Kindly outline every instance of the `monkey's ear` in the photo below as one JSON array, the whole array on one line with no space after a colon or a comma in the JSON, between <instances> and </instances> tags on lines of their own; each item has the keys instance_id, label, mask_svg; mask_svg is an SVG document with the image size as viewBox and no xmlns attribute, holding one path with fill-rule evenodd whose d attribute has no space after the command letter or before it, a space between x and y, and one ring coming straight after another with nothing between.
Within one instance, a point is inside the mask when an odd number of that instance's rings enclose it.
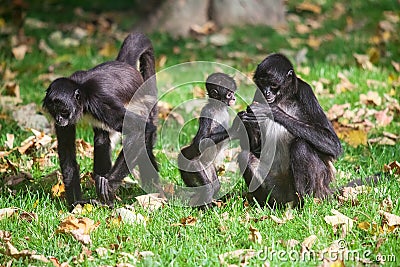
<instances>
[{"instance_id":1,"label":"monkey's ear","mask_svg":"<svg viewBox=\"0 0 400 267\"><path fill-rule=\"evenodd\" d=\"M286 77L290 77L293 76L294 72L293 69L290 69L286 75Z\"/></svg>"},{"instance_id":2,"label":"monkey's ear","mask_svg":"<svg viewBox=\"0 0 400 267\"><path fill-rule=\"evenodd\" d=\"M81 96L80 95L79 89L76 89L74 93L74 95L75 99L80 100Z\"/></svg>"}]
</instances>

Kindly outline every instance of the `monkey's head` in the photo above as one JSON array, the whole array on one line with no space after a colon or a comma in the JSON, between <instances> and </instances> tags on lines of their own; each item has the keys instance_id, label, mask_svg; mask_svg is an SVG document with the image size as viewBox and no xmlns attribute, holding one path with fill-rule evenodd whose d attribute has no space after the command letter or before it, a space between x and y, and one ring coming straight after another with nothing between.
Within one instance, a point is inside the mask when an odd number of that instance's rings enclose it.
<instances>
[{"instance_id":1,"label":"monkey's head","mask_svg":"<svg viewBox=\"0 0 400 267\"><path fill-rule=\"evenodd\" d=\"M280 54L272 54L263 60L258 66L255 72L253 79L257 86L261 91L267 102L267 103L271 104L275 102L279 102L283 98L287 98L296 94L297 94L297 78L291 63L284 55Z\"/></svg>"},{"instance_id":2,"label":"monkey's head","mask_svg":"<svg viewBox=\"0 0 400 267\"><path fill-rule=\"evenodd\" d=\"M52 116L54 118L57 125L62 127L75 124L78 120L82 114L83 110L83 106L81 103L81 94L78 88L78 84L71 80L67 78L60 78L53 81L50 85L46 92L46 95L43 100L43 106Z\"/></svg>"},{"instance_id":3,"label":"monkey's head","mask_svg":"<svg viewBox=\"0 0 400 267\"><path fill-rule=\"evenodd\" d=\"M230 106L234 105L236 101L235 92L237 88L236 84L233 78L226 74L222 73L214 73L209 75L206 81L206 86L207 92L210 98L220 101Z\"/></svg>"}]
</instances>

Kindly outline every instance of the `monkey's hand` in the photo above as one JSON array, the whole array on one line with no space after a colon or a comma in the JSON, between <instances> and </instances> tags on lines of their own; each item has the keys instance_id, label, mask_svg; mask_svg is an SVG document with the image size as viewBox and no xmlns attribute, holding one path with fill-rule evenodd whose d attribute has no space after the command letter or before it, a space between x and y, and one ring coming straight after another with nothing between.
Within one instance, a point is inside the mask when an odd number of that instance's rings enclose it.
<instances>
[{"instance_id":1,"label":"monkey's hand","mask_svg":"<svg viewBox=\"0 0 400 267\"><path fill-rule=\"evenodd\" d=\"M272 119L272 115L276 109L276 108L280 108L275 105L269 105L263 104L256 102L254 102L247 108L251 110L251 112L246 112L246 114L243 118L242 120L244 121L251 122L265 121L267 119Z\"/></svg>"},{"instance_id":2,"label":"monkey's hand","mask_svg":"<svg viewBox=\"0 0 400 267\"><path fill-rule=\"evenodd\" d=\"M95 177L95 184L97 196L99 197L101 202L112 208L114 206L114 202L115 196L114 191L109 184L108 180L105 177L97 175Z\"/></svg>"}]
</instances>

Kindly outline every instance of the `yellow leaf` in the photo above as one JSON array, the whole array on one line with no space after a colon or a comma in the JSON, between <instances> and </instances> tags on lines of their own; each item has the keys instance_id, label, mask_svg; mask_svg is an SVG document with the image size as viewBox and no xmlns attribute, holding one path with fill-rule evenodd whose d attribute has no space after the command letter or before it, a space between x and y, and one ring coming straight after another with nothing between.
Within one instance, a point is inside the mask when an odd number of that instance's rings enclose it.
<instances>
[{"instance_id":1,"label":"yellow leaf","mask_svg":"<svg viewBox=\"0 0 400 267\"><path fill-rule=\"evenodd\" d=\"M296 7L297 10L302 11L308 11L316 14L320 14L321 12L321 6L314 4L313 4L309 2L305 2L298 4Z\"/></svg>"},{"instance_id":2,"label":"yellow leaf","mask_svg":"<svg viewBox=\"0 0 400 267\"><path fill-rule=\"evenodd\" d=\"M65 192L65 186L63 182L62 181L58 181L58 183L53 186L51 190L52 192L52 196L55 197L59 197L64 196Z\"/></svg>"}]
</instances>

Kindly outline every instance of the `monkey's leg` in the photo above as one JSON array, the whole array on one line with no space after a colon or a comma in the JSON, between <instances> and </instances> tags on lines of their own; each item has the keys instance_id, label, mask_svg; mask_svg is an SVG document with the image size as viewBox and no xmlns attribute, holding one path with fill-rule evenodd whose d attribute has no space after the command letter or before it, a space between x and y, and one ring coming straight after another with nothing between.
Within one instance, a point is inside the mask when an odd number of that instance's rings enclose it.
<instances>
[{"instance_id":1,"label":"monkey's leg","mask_svg":"<svg viewBox=\"0 0 400 267\"><path fill-rule=\"evenodd\" d=\"M155 141L156 135L156 131L152 130L146 130L145 142L146 146L146 153L142 153L139 157L138 163L141 180L143 189L147 192L153 192L155 188L157 192L158 191L163 194L161 187L159 183L158 166L155 156L153 152L153 148Z\"/></svg>"},{"instance_id":2,"label":"monkey's leg","mask_svg":"<svg viewBox=\"0 0 400 267\"><path fill-rule=\"evenodd\" d=\"M261 206L265 204L267 198L270 192L264 188L263 189L262 182L262 176L259 170L260 161L252 152L245 150L239 153L238 158L239 167L247 186L250 190L250 194L254 197ZM258 184L258 187L252 188L254 184Z\"/></svg>"},{"instance_id":3,"label":"monkey's leg","mask_svg":"<svg viewBox=\"0 0 400 267\"><path fill-rule=\"evenodd\" d=\"M295 189L301 198L308 194L320 198L326 197L332 194L332 190L330 189L329 185L333 178L330 169L320 157L313 147L307 143L304 139L296 138L292 143L290 147L290 154L291 168L294 179Z\"/></svg>"},{"instance_id":4,"label":"monkey's leg","mask_svg":"<svg viewBox=\"0 0 400 267\"><path fill-rule=\"evenodd\" d=\"M110 170L112 165L111 160L111 142L109 136L109 132L98 128L94 128L94 175L105 176Z\"/></svg>"},{"instance_id":5,"label":"monkey's leg","mask_svg":"<svg viewBox=\"0 0 400 267\"><path fill-rule=\"evenodd\" d=\"M70 206L76 201L81 200L82 196L81 192L80 181L79 167L76 160L75 129L75 125L70 126L62 127L56 125L56 132L58 143L58 151L63 180L65 187L67 201Z\"/></svg>"}]
</instances>

